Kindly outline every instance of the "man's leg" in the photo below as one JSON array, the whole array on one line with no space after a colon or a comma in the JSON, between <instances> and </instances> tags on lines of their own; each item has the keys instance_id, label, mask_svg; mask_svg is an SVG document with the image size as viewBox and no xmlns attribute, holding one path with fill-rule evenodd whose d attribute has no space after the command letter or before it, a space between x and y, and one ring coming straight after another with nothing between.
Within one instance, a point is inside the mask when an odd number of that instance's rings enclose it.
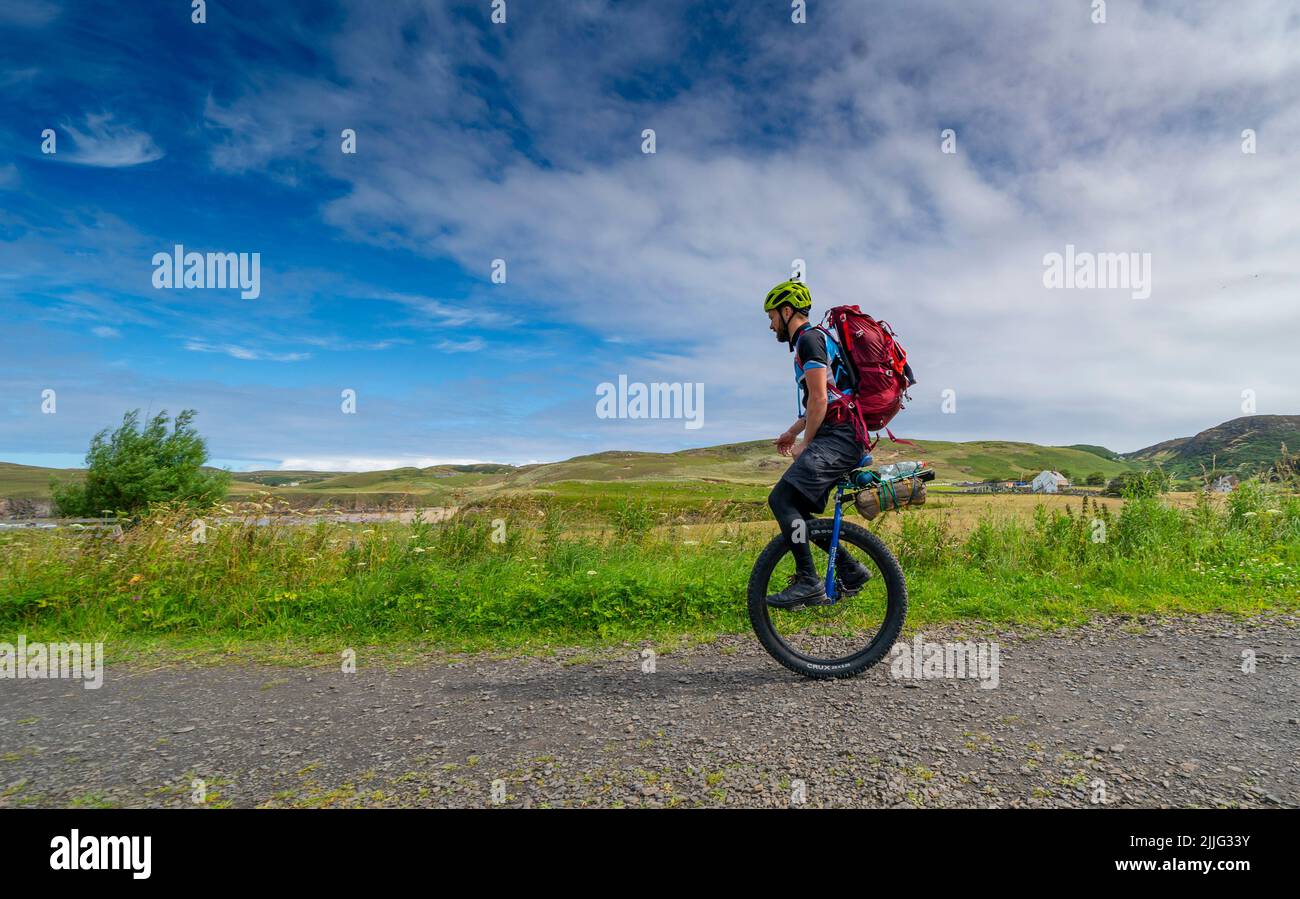
<instances>
[{"instance_id":1,"label":"man's leg","mask_svg":"<svg viewBox=\"0 0 1300 899\"><path fill-rule=\"evenodd\" d=\"M792 485L782 478L769 495L769 504L796 563L796 573L791 583L783 590L767 597L768 604L780 608L794 608L799 606L827 603L824 587L815 567L809 543L808 519L812 504Z\"/></svg>"},{"instance_id":2,"label":"man's leg","mask_svg":"<svg viewBox=\"0 0 1300 899\"><path fill-rule=\"evenodd\" d=\"M783 479L778 483L769 496L769 505L794 556L797 570L800 574L816 574L816 566L807 542L809 539L824 551L829 551L830 535L811 536L814 506L803 494ZM837 553L837 566L842 573L847 569L855 569L861 566L841 545ZM804 535L804 542L795 543L796 528ZM798 523L803 521L802 528Z\"/></svg>"},{"instance_id":3,"label":"man's leg","mask_svg":"<svg viewBox=\"0 0 1300 899\"><path fill-rule=\"evenodd\" d=\"M787 543L795 560L797 574L816 577L817 573L808 542L809 530L807 520L811 504L803 494L782 478L769 494L769 506Z\"/></svg>"}]
</instances>

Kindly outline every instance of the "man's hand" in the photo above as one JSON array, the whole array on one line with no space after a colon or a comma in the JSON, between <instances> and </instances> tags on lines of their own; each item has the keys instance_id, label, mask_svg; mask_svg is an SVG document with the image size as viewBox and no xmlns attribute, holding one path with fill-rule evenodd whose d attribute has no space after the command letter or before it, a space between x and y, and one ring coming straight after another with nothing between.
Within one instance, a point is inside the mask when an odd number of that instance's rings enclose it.
<instances>
[{"instance_id":1,"label":"man's hand","mask_svg":"<svg viewBox=\"0 0 1300 899\"><path fill-rule=\"evenodd\" d=\"M797 460L802 453L804 452L808 445L808 441L804 440L793 445L790 450L791 459Z\"/></svg>"},{"instance_id":2,"label":"man's hand","mask_svg":"<svg viewBox=\"0 0 1300 899\"><path fill-rule=\"evenodd\" d=\"M775 444L778 453L784 456L791 454L791 450L795 440L795 435L789 431L785 431L776 439Z\"/></svg>"}]
</instances>

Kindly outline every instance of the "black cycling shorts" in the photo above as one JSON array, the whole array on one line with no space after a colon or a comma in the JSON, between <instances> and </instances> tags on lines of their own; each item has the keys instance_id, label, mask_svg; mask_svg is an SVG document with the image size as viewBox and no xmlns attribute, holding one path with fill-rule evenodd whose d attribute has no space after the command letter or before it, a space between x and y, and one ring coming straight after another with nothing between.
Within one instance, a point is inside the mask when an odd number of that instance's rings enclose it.
<instances>
[{"instance_id":1,"label":"black cycling shorts","mask_svg":"<svg viewBox=\"0 0 1300 899\"><path fill-rule=\"evenodd\" d=\"M797 489L810 503L814 512L824 511L831 490L845 474L857 467L865 451L858 443L851 427L822 425L808 446L786 471L781 479Z\"/></svg>"}]
</instances>

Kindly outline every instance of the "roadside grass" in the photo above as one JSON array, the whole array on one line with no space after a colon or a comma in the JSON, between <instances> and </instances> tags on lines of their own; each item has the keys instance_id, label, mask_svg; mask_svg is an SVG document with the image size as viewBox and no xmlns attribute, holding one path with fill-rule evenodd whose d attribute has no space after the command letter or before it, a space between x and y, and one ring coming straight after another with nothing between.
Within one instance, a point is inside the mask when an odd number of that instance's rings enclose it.
<instances>
[{"instance_id":1,"label":"roadside grass","mask_svg":"<svg viewBox=\"0 0 1300 899\"><path fill-rule=\"evenodd\" d=\"M394 664L471 652L550 653L564 647L597 653L628 643L672 648L749 630L744 593L753 560L775 530L768 523L735 521L725 503L706 524L673 524L675 510L629 494L595 511L557 502L472 510L443 522L253 524L272 510L266 503L231 507L207 525L203 542L195 542L192 515L162 508L119 536L62 530L0 532L0 641L104 641L109 661L210 664L224 660L338 666L343 649L354 649L365 664ZM1212 613L1247 614L1300 608L1300 499L1249 482L1225 499L1200 497L1189 505L1145 498L1099 504L1092 500L979 507L941 504L886 517L872 524L898 555L908 577L911 629L963 621L1050 629L1078 625L1096 617Z\"/></svg>"}]
</instances>

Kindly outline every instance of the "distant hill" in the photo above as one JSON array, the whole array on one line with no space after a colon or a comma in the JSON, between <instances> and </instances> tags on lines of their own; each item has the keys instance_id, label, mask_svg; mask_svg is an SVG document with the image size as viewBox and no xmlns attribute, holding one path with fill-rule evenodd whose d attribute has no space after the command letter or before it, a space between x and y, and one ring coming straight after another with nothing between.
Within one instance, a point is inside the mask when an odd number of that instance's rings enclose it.
<instances>
[{"instance_id":1,"label":"distant hill","mask_svg":"<svg viewBox=\"0 0 1300 899\"><path fill-rule=\"evenodd\" d=\"M1237 418L1201 432L1193 436L1168 440L1122 456L1127 461L1139 464L1159 464L1176 477L1189 477L1199 475L1203 466L1206 471L1216 470L1244 475L1257 473L1278 458L1281 446L1285 444L1291 453L1300 449L1300 415L1256 415Z\"/></svg>"},{"instance_id":2,"label":"distant hill","mask_svg":"<svg viewBox=\"0 0 1300 899\"><path fill-rule=\"evenodd\" d=\"M236 498L269 491L301 507L328 504L356 508L418 503L429 506L470 502L498 494L577 493L594 496L625 495L626 489L649 490L668 497L700 489L719 499L742 496L761 499L767 485L773 484L790 461L776 454L770 441L763 440L661 453L629 451L610 451L578 456L561 462L515 466L500 464L441 465L366 472L274 471L233 472L232 491ZM940 482L1031 477L1044 469L1060 471L1079 481L1096 472L1107 478L1159 464L1176 477L1195 476L1216 457L1219 470L1247 475L1277 459L1282 442L1293 452L1300 448L1300 416L1250 416L1230 421L1191 437L1167 441L1124 455L1096 445L1049 446L1013 441L955 442L917 439L917 447L885 441L875 450L876 465L904 459L923 459L937 470ZM0 462L0 499L48 501L50 476L82 477L78 469L49 469Z\"/></svg>"},{"instance_id":3,"label":"distant hill","mask_svg":"<svg viewBox=\"0 0 1300 899\"><path fill-rule=\"evenodd\" d=\"M466 501L499 491L551 493L555 485L581 483L600 484L641 483L665 492L689 482L716 485L723 496L727 487L752 488L773 484L790 461L776 454L770 440L763 440L662 453L610 451L579 456L560 462L519 466L496 464L444 465L365 472L292 471L270 470L232 473L232 494L237 496L269 491L301 505L344 502L351 506L370 503L389 504L414 497L429 505ZM1132 463L1074 447L1047 447L1029 443L1002 441L957 442L917 440L918 447L883 442L875 453L876 464L919 457L936 468L942 481L1027 477L1047 468L1065 472L1078 479L1097 471L1109 478L1135 467ZM84 473L76 469L49 469L0 463L0 498L49 499L49 475L80 477Z\"/></svg>"},{"instance_id":4,"label":"distant hill","mask_svg":"<svg viewBox=\"0 0 1300 899\"><path fill-rule=\"evenodd\" d=\"M0 462L0 498L30 500L50 499L50 476L54 475L71 480L79 480L84 477L84 471L80 469L56 469L22 465L14 463Z\"/></svg>"},{"instance_id":5,"label":"distant hill","mask_svg":"<svg viewBox=\"0 0 1300 899\"><path fill-rule=\"evenodd\" d=\"M1112 461L1123 461L1122 454L1113 451L1101 446L1081 444L1067 446L1066 448L1075 449L1093 454Z\"/></svg>"}]
</instances>

